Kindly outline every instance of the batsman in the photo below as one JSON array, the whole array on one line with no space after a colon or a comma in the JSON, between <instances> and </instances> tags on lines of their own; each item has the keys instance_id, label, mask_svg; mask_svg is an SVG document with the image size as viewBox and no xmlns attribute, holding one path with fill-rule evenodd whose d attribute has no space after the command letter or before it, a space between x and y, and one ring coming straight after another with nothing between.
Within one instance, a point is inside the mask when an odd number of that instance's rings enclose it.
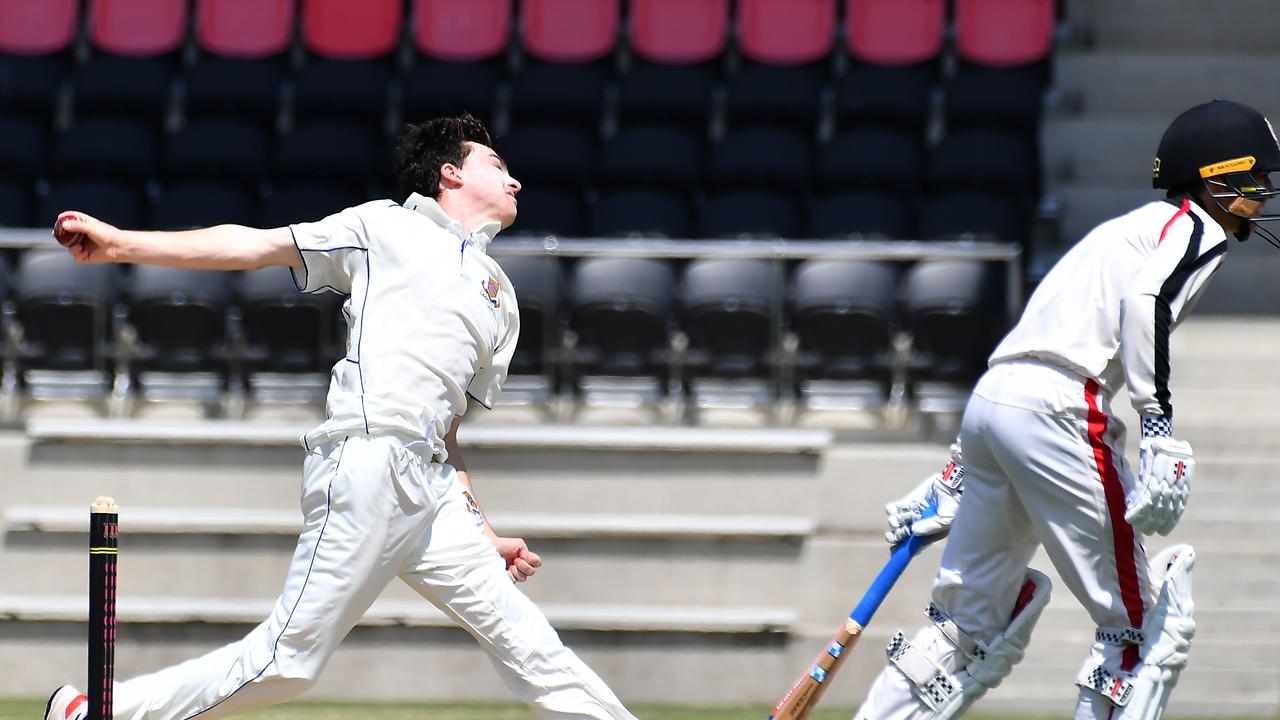
<instances>
[{"instance_id":1,"label":"batsman","mask_svg":"<svg viewBox=\"0 0 1280 720\"><path fill-rule=\"evenodd\" d=\"M889 645L888 661L856 715L857 720L915 720L957 717L1011 672L1021 659L1051 589L1047 578L1026 565L1041 544L1065 585L1088 612L1097 629L1077 678L1076 720L1155 720L1161 717L1186 661L1195 628L1190 581L1196 554L1189 545L1173 545L1149 560L1141 536L1171 533L1187 506L1195 469L1191 445L1176 439L1170 381L1169 335L1188 314L1227 255L1232 237L1243 243L1254 231L1279 248L1275 233L1257 224L1279 218L1261 211L1277 193L1269 174L1280 169L1280 145L1267 118L1246 104L1217 100L1190 108L1171 122L1159 143L1153 167L1153 187L1167 194L1094 228L1058 261L1031 297L1019 322L996 348L966 407L953 461L963 463L963 485L930 480L888 508L891 543L912 532L950 532L923 628L910 637L898 632ZM1139 414L1142 434L1137 475L1124 460L1125 427L1112 413L1111 400L1123 388ZM913 527L918 511L933 501L940 509L927 527Z\"/></svg>"}]
</instances>

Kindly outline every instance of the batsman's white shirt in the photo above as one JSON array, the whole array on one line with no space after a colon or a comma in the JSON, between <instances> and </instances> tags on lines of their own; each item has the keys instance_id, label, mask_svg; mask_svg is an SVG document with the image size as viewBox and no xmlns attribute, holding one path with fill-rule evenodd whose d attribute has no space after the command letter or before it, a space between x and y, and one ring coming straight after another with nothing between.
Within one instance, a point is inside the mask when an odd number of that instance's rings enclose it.
<instances>
[{"instance_id":1,"label":"batsman's white shirt","mask_svg":"<svg viewBox=\"0 0 1280 720\"><path fill-rule=\"evenodd\" d=\"M502 268L484 251L501 227L492 222L468 234L431 199L413 193L403 206L390 200L371 201L316 221L289 226L306 265L293 273L296 285L305 292L334 291L348 296L342 308L349 327L346 356L333 367L324 422L305 438L309 448L334 437L391 432L407 438L422 438L442 460L445 456L443 438L455 417L465 414L467 393L488 408L496 401L518 338L519 319L515 294Z\"/></svg>"},{"instance_id":2,"label":"batsman's white shirt","mask_svg":"<svg viewBox=\"0 0 1280 720\"><path fill-rule=\"evenodd\" d=\"M1225 232L1200 206L1184 197L1175 201L1152 202L1098 226L1059 260L1033 293L1018 324L991 354L991 364L1022 358L1034 358L1096 380L1104 393L1111 395L1126 382L1133 405L1140 414L1172 417L1169 383L1169 334L1191 309L1224 258L1228 247Z\"/></svg>"}]
</instances>

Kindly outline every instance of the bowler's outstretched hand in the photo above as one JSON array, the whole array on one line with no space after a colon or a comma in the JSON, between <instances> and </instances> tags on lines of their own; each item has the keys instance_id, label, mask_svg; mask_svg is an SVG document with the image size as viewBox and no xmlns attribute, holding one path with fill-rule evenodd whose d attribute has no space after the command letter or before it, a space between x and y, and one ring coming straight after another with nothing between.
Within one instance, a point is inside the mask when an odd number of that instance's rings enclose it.
<instances>
[{"instance_id":1,"label":"bowler's outstretched hand","mask_svg":"<svg viewBox=\"0 0 1280 720\"><path fill-rule=\"evenodd\" d=\"M73 258L82 263L100 263L113 261L114 237L119 230L111 225L79 211L63 211L56 220L52 232L54 238L69 251Z\"/></svg>"}]
</instances>

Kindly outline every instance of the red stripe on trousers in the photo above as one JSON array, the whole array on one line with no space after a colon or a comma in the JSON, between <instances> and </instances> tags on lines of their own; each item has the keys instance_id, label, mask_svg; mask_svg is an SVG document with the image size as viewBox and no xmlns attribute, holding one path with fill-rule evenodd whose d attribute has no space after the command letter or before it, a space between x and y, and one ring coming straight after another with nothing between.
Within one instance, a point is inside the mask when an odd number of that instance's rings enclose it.
<instances>
[{"instance_id":1,"label":"red stripe on trousers","mask_svg":"<svg viewBox=\"0 0 1280 720\"><path fill-rule=\"evenodd\" d=\"M1093 450L1099 476L1102 483L1112 528L1116 567L1122 601L1132 627L1142 629L1144 608L1134 557L1135 540L1132 526L1125 519L1125 494L1117 473L1111 449L1104 440L1108 419L1107 415L1100 410L1097 401L1099 386L1096 380L1090 378L1085 384L1085 398L1088 408L1088 437ZM1122 669L1130 670L1140 661L1139 648L1135 645L1125 645Z\"/></svg>"}]
</instances>

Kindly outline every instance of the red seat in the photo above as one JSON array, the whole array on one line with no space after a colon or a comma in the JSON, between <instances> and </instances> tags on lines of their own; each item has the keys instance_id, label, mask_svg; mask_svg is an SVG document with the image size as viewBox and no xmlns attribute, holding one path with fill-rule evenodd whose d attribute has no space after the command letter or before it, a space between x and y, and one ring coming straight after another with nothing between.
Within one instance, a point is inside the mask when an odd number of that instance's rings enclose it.
<instances>
[{"instance_id":1,"label":"red seat","mask_svg":"<svg viewBox=\"0 0 1280 720\"><path fill-rule=\"evenodd\" d=\"M196 15L196 41L200 48L210 53L225 57L258 58L279 55L287 49L293 34L295 18L294 0L197 0Z\"/></svg>"},{"instance_id":2,"label":"red seat","mask_svg":"<svg viewBox=\"0 0 1280 720\"><path fill-rule=\"evenodd\" d=\"M343 60L364 60L382 57L393 51L399 39L402 19L402 0L362 0L356 3L349 0L302 0L302 34L304 44L308 50L322 57Z\"/></svg>"},{"instance_id":3,"label":"red seat","mask_svg":"<svg viewBox=\"0 0 1280 720\"><path fill-rule=\"evenodd\" d=\"M187 22L187 3L183 0L90 0L88 10L90 42L95 48L114 55L137 57L150 57L167 54L178 49L184 40Z\"/></svg>"},{"instance_id":4,"label":"red seat","mask_svg":"<svg viewBox=\"0 0 1280 720\"><path fill-rule=\"evenodd\" d=\"M942 49L946 19L946 0L848 0L846 19L848 49L854 57L865 62L881 65L906 65L924 62L938 57Z\"/></svg>"},{"instance_id":5,"label":"red seat","mask_svg":"<svg viewBox=\"0 0 1280 720\"><path fill-rule=\"evenodd\" d=\"M997 67L1007 67L1035 63L1046 59L1052 50L1056 9L1054 0L956 0L955 12L956 42L959 58L976 64Z\"/></svg>"},{"instance_id":6,"label":"red seat","mask_svg":"<svg viewBox=\"0 0 1280 720\"><path fill-rule=\"evenodd\" d=\"M74 40L77 27L78 13L78 0L8 0L0 3L0 52L21 55L42 55L60 52L69 48Z\"/></svg>"},{"instance_id":7,"label":"red seat","mask_svg":"<svg viewBox=\"0 0 1280 720\"><path fill-rule=\"evenodd\" d=\"M739 4L738 28L740 49L747 58L761 63L785 65L810 63L827 56L833 48L836 28L836 0L741 0Z\"/></svg>"},{"instance_id":8,"label":"red seat","mask_svg":"<svg viewBox=\"0 0 1280 720\"><path fill-rule=\"evenodd\" d=\"M413 41L418 50L429 57L454 62L470 62L492 58L504 50L510 36L513 15L512 0L469 0L461 4L455 0L414 0L412 23Z\"/></svg>"},{"instance_id":9,"label":"red seat","mask_svg":"<svg viewBox=\"0 0 1280 720\"><path fill-rule=\"evenodd\" d=\"M521 45L531 55L542 60L567 63L580 63L598 60L612 52L616 43L620 20L619 0L524 0L523 7Z\"/></svg>"},{"instance_id":10,"label":"red seat","mask_svg":"<svg viewBox=\"0 0 1280 720\"><path fill-rule=\"evenodd\" d=\"M638 57L653 62L680 64L699 63L714 58L725 50L730 14L728 0L633 0L630 4L630 42Z\"/></svg>"}]
</instances>

